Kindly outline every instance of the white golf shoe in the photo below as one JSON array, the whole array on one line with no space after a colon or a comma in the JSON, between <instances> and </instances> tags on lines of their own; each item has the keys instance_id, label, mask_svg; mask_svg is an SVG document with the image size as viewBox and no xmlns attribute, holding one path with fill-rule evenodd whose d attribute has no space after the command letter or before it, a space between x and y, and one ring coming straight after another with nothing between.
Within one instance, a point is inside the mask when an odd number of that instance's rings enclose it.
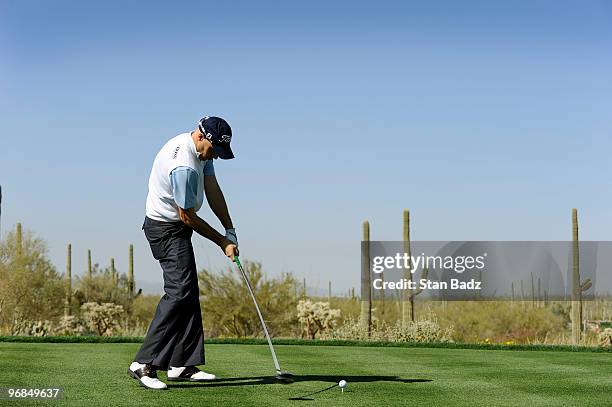
<instances>
[{"instance_id":1,"label":"white golf shoe","mask_svg":"<svg viewBox=\"0 0 612 407\"><path fill-rule=\"evenodd\" d=\"M198 382L205 381L215 380L216 376L213 374L207 373L198 369L197 367L193 366L189 366L185 367L171 367L167 372L168 381L194 381Z\"/></svg>"},{"instance_id":2,"label":"white golf shoe","mask_svg":"<svg viewBox=\"0 0 612 407\"><path fill-rule=\"evenodd\" d=\"M146 388L160 390L167 389L167 385L161 381L157 377L157 372L151 365L147 364L142 364L137 362L133 362L128 369L128 374L135 379L139 381L140 385Z\"/></svg>"}]
</instances>

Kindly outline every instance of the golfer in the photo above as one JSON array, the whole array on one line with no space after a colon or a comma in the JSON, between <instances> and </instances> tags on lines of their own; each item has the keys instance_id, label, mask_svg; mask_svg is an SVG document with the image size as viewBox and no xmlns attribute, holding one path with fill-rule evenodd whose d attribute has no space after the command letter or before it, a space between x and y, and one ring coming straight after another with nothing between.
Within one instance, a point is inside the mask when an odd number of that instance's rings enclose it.
<instances>
[{"instance_id":1,"label":"golfer","mask_svg":"<svg viewBox=\"0 0 612 407\"><path fill-rule=\"evenodd\" d=\"M201 371L195 366L205 364L202 324L196 266L191 237L194 231L217 244L226 256L233 260L238 254L237 236L231 220L223 194L216 180L213 159L233 159L234 155L230 147L232 132L227 122L221 118L207 116L200 120L196 129L188 133L181 134L169 140L158 153L154 161L149 180L146 204L146 216L142 227L154 257L159 261L163 272L165 294L161 298L143 343L128 370L129 374L148 389L166 389L167 385L157 378L157 370L167 370L168 380L202 381L215 379L215 375ZM225 229L225 235L219 233L196 214L203 204L204 194L210 207Z\"/></svg>"}]
</instances>

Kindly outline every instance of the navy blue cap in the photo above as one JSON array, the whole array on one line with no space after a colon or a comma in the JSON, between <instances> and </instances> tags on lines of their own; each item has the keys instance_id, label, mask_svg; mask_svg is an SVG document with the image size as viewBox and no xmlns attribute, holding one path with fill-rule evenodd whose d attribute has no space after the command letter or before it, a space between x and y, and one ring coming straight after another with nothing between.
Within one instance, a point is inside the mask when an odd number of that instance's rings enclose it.
<instances>
[{"instance_id":1,"label":"navy blue cap","mask_svg":"<svg viewBox=\"0 0 612 407\"><path fill-rule=\"evenodd\" d=\"M198 121L198 128L213 145L213 149L220 159L233 159L234 155L230 147L232 132L231 128L225 120L219 117L211 116L206 116Z\"/></svg>"}]
</instances>

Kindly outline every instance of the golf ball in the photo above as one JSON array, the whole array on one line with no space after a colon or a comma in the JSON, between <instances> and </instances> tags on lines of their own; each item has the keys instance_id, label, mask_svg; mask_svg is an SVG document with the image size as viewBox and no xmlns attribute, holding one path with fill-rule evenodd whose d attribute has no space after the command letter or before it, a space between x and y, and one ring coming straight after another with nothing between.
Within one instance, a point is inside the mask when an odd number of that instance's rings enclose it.
<instances>
[{"instance_id":1,"label":"golf ball","mask_svg":"<svg viewBox=\"0 0 612 407\"><path fill-rule=\"evenodd\" d=\"M347 382L345 380L341 380L338 384L340 388L344 388L343 389L347 386Z\"/></svg>"}]
</instances>

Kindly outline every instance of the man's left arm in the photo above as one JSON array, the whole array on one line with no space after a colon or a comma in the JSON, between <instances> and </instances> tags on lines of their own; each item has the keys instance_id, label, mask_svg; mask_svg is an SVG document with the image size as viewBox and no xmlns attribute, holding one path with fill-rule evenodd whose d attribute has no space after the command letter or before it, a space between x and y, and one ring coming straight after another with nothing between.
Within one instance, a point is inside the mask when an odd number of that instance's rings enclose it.
<instances>
[{"instance_id":1,"label":"man's left arm","mask_svg":"<svg viewBox=\"0 0 612 407\"><path fill-rule=\"evenodd\" d=\"M204 169L204 191L208 202L211 209L226 230L226 238L230 229L234 239L229 239L234 241L236 233L230 216L224 196L218 183L215 174L213 162L214 161L210 160L206 162Z\"/></svg>"},{"instance_id":2,"label":"man's left arm","mask_svg":"<svg viewBox=\"0 0 612 407\"><path fill-rule=\"evenodd\" d=\"M213 175L204 175L204 188L207 200L211 209L226 230L234 228L232 223L224 196L214 174Z\"/></svg>"}]
</instances>

